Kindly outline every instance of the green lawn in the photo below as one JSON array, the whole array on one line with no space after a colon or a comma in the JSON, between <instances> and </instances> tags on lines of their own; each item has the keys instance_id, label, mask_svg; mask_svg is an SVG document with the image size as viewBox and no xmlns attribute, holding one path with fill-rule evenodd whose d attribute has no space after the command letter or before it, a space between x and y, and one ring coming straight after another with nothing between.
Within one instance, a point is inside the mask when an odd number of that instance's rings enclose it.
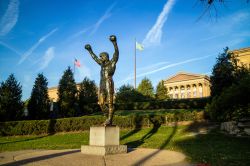
<instances>
[{"instance_id":1,"label":"green lawn","mask_svg":"<svg viewBox=\"0 0 250 166\"><path fill-rule=\"evenodd\" d=\"M192 126L181 126L167 127L163 126L159 127L149 128L134 130L121 130L121 144L126 144L130 147L136 147L153 148L174 150L182 152L188 156L188 160L195 163L208 163L212 165L250 165L250 138L238 138L229 136L219 133L216 129L206 134L198 135L194 133L199 130L199 128L204 126L190 125ZM35 136L22 136L0 137L0 152L28 149L57 149L80 148L81 145L88 144L89 133L85 131L86 132L74 133L62 133L53 135Z\"/></svg>"}]
</instances>

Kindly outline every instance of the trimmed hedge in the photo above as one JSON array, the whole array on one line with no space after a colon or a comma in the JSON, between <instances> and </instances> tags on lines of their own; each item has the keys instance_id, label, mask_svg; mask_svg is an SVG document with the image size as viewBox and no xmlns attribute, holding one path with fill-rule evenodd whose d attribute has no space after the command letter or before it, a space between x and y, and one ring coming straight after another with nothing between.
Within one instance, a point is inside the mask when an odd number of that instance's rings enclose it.
<instances>
[{"instance_id":1,"label":"trimmed hedge","mask_svg":"<svg viewBox=\"0 0 250 166\"><path fill-rule=\"evenodd\" d=\"M81 117L77 117L60 119L40 120L13 121L11 122L0 122L0 136L21 135L25 135L52 134L58 132L78 131L89 130L90 126L96 126L100 125L104 122L105 118L104 116L85 116ZM156 115L152 114L146 115L136 115L138 114L127 116L114 116L114 124L119 126L121 128L141 128L141 127L165 124L168 122L181 121L185 121L204 120L204 112L189 111L187 112L168 113L165 115Z\"/></svg>"},{"instance_id":2,"label":"trimmed hedge","mask_svg":"<svg viewBox=\"0 0 250 166\"><path fill-rule=\"evenodd\" d=\"M210 98L197 98L193 99L172 99L164 101L155 101L141 102L123 103L116 103L115 105L115 109L118 110L136 110L155 109L204 109L207 103L209 102Z\"/></svg>"}]
</instances>

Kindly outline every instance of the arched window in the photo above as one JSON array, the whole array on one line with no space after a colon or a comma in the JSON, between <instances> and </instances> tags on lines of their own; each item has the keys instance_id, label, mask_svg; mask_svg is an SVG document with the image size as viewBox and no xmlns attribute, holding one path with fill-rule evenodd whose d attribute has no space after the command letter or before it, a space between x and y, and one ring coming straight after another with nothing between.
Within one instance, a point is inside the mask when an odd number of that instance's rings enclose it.
<instances>
[{"instance_id":1,"label":"arched window","mask_svg":"<svg viewBox=\"0 0 250 166\"><path fill-rule=\"evenodd\" d=\"M174 94L174 98L178 99L179 95L179 90L177 86L175 88Z\"/></svg>"},{"instance_id":2,"label":"arched window","mask_svg":"<svg viewBox=\"0 0 250 166\"><path fill-rule=\"evenodd\" d=\"M197 96L197 88L195 84L193 84L193 97L196 98Z\"/></svg>"},{"instance_id":3,"label":"arched window","mask_svg":"<svg viewBox=\"0 0 250 166\"><path fill-rule=\"evenodd\" d=\"M199 97L203 97L203 87L201 83L199 83L199 89L198 87L199 91Z\"/></svg>"},{"instance_id":4,"label":"arched window","mask_svg":"<svg viewBox=\"0 0 250 166\"><path fill-rule=\"evenodd\" d=\"M180 94L180 98L185 98L185 88L186 87L182 86L180 88L181 93Z\"/></svg>"},{"instance_id":5,"label":"arched window","mask_svg":"<svg viewBox=\"0 0 250 166\"><path fill-rule=\"evenodd\" d=\"M187 85L187 98L191 98L191 86L189 85Z\"/></svg>"}]
</instances>

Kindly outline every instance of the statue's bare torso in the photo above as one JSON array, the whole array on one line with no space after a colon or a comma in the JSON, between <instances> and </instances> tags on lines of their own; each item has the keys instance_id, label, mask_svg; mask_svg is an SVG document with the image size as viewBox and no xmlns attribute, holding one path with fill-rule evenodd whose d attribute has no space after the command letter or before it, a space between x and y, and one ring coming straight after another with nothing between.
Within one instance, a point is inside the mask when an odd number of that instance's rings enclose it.
<instances>
[{"instance_id":1,"label":"statue's bare torso","mask_svg":"<svg viewBox=\"0 0 250 166\"><path fill-rule=\"evenodd\" d=\"M112 121L114 110L113 106L114 88L113 76L116 68L116 64L118 60L119 56L119 52L116 40L116 37L112 35L111 37L110 35L110 40L113 44L115 49L115 52L112 59L110 61L108 53L104 52L100 53L100 58L99 58L94 54L90 45L85 45L85 49L87 49L94 60L101 66L100 79L99 94L98 96L99 104L103 112L106 113L108 112L108 117L104 125L112 125Z\"/></svg>"}]
</instances>

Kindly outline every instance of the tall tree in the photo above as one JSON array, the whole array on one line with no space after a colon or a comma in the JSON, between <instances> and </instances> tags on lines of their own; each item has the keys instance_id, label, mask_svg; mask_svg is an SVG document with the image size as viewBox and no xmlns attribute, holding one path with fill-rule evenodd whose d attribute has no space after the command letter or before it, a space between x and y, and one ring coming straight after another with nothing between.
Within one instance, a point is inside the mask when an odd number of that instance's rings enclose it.
<instances>
[{"instance_id":1,"label":"tall tree","mask_svg":"<svg viewBox=\"0 0 250 166\"><path fill-rule=\"evenodd\" d=\"M63 76L62 77L59 82L58 93L58 103L60 114L63 117L67 117L76 116L77 113L76 108L76 103L77 99L76 97L77 93L77 89L73 74L72 70L69 66L64 72Z\"/></svg>"},{"instance_id":2,"label":"tall tree","mask_svg":"<svg viewBox=\"0 0 250 166\"><path fill-rule=\"evenodd\" d=\"M139 92L145 96L150 97L148 98L153 98L154 96L154 89L152 83L149 79L145 77L138 86L138 90L137 88L138 92Z\"/></svg>"},{"instance_id":3,"label":"tall tree","mask_svg":"<svg viewBox=\"0 0 250 166\"><path fill-rule=\"evenodd\" d=\"M169 98L168 93L167 87L165 85L164 87L164 82L162 79L158 84L156 90L156 98L159 100L164 100Z\"/></svg>"},{"instance_id":4,"label":"tall tree","mask_svg":"<svg viewBox=\"0 0 250 166\"><path fill-rule=\"evenodd\" d=\"M19 120L23 115L23 102L21 101L22 93L22 88L19 82L18 82L13 74L11 74L7 79L6 81L1 83L0 90L0 110L1 108L0 114L1 112L0 120L2 121L6 121Z\"/></svg>"},{"instance_id":5,"label":"tall tree","mask_svg":"<svg viewBox=\"0 0 250 166\"><path fill-rule=\"evenodd\" d=\"M30 99L28 103L28 114L31 119L47 119L49 116L49 105L48 88L48 82L46 78L43 74L38 74L37 78L36 79L32 90Z\"/></svg>"},{"instance_id":6,"label":"tall tree","mask_svg":"<svg viewBox=\"0 0 250 166\"><path fill-rule=\"evenodd\" d=\"M140 93L136 90L135 90L133 86L129 85L123 85L118 89L118 93L117 91L115 101L117 103L121 103L138 102L147 100L147 97L146 97Z\"/></svg>"},{"instance_id":7,"label":"tall tree","mask_svg":"<svg viewBox=\"0 0 250 166\"><path fill-rule=\"evenodd\" d=\"M79 105L80 109L86 113L89 113L93 111L94 110L88 109L88 104L98 103L96 102L98 101L97 88L95 82L91 80L86 77L85 77L83 81L80 83L79 94Z\"/></svg>"},{"instance_id":8,"label":"tall tree","mask_svg":"<svg viewBox=\"0 0 250 166\"><path fill-rule=\"evenodd\" d=\"M211 95L212 97L218 95L220 95L224 88L231 86L234 80L234 69L235 69L231 59L233 54L231 51L230 53L228 48L227 46L224 50L224 52L220 54L219 55L215 64L212 70L212 74L210 78L211 82Z\"/></svg>"}]
</instances>

